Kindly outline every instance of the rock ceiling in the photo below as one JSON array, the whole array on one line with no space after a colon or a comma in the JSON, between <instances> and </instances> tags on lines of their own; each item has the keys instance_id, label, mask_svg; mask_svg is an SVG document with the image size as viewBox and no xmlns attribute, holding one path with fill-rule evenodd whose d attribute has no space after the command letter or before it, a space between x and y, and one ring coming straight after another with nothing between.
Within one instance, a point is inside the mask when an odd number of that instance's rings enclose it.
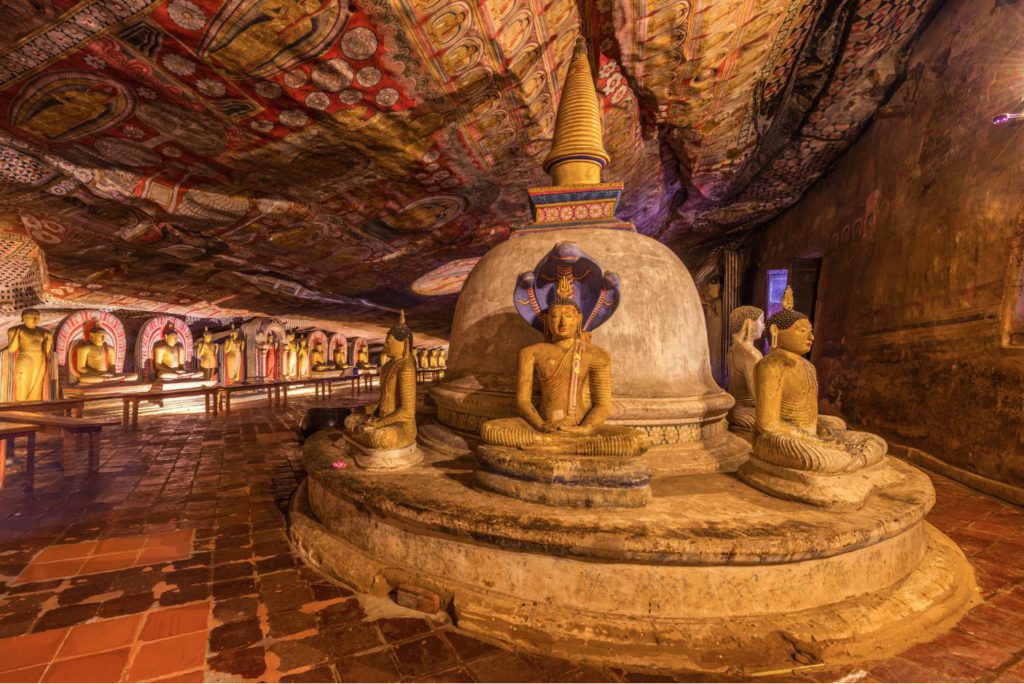
<instances>
[{"instance_id":1,"label":"rock ceiling","mask_svg":"<svg viewBox=\"0 0 1024 684\"><path fill-rule=\"evenodd\" d=\"M548 183L540 164L549 148L560 85L580 27L589 43L605 112L606 144L613 160L604 177L627 184L619 214L675 248L692 267L715 245L735 240L797 200L857 135L899 78L901 59L936 0L168 0L5 0L0 12L0 251L8 262L0 268L0 305L13 306L27 268L15 267L41 250L38 300L63 305L138 302L180 313L236 315L244 311L382 322L403 306L424 330L446 328L460 279L474 261L528 218L526 187Z\"/></svg>"}]
</instances>

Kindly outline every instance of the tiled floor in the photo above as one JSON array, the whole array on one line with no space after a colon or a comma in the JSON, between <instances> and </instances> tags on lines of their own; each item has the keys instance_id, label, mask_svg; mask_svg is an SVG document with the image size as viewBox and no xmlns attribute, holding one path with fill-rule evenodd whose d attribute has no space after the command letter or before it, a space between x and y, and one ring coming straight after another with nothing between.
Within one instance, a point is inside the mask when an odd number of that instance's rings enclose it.
<instances>
[{"instance_id":1,"label":"tiled floor","mask_svg":"<svg viewBox=\"0 0 1024 684\"><path fill-rule=\"evenodd\" d=\"M219 418L196 415L144 416L136 433L115 429L105 432L100 476L61 477L55 445L41 445L35 494L25 495L19 465L0 494L0 681L333 681L546 681L641 681L653 678L612 668L595 668L507 651L379 599L357 596L327 581L295 559L286 540L284 508L302 476L295 430L307 406L316 404L311 398L294 400L289 408L270 411L261 402ZM986 599L950 633L889 660L854 667L809 669L762 678L766 680L842 681L1021 681L1024 675L1024 511L937 477L938 503L929 519L961 545L973 561ZM702 677L679 672L675 677L689 681Z\"/></svg>"}]
</instances>

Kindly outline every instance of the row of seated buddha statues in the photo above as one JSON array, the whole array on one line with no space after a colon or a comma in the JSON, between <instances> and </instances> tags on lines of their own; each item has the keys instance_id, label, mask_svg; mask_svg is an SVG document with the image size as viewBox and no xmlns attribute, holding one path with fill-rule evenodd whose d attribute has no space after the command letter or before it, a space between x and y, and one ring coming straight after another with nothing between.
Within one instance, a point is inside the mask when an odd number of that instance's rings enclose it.
<instances>
[{"instance_id":1,"label":"row of seated buddha statues","mask_svg":"<svg viewBox=\"0 0 1024 684\"><path fill-rule=\"evenodd\" d=\"M804 357L811 349L814 339L812 323L806 315L794 310L792 290L787 288L780 310L765 322L762 310L751 306L740 306L730 314L731 347L728 354L730 390L737 402L729 414L730 429L752 443L752 456L739 468L738 475L746 483L768 494L833 510L851 510L861 507L872 490L899 482L901 477L889 466L885 441L876 435L849 430L841 418L818 414L818 383L815 366ZM764 358L753 344L767 329L771 350Z\"/></svg>"},{"instance_id":2,"label":"row of seated buddha statues","mask_svg":"<svg viewBox=\"0 0 1024 684\"><path fill-rule=\"evenodd\" d=\"M444 370L447 366L447 349L440 347L433 348L423 348L415 350L415 358L417 367L422 370Z\"/></svg>"}]
</instances>

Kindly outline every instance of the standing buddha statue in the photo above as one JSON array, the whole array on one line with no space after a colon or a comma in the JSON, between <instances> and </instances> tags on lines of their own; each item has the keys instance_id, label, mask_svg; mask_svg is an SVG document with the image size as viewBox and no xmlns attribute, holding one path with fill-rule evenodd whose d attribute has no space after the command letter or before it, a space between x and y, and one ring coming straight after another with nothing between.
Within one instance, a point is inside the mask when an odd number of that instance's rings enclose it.
<instances>
[{"instance_id":1,"label":"standing buddha statue","mask_svg":"<svg viewBox=\"0 0 1024 684\"><path fill-rule=\"evenodd\" d=\"M40 314L39 310L28 308L21 313L22 324L9 329L7 351L14 355L13 400L19 402L42 400L49 364L50 355L53 349L53 334L49 331L39 327Z\"/></svg>"},{"instance_id":2,"label":"standing buddha statue","mask_svg":"<svg viewBox=\"0 0 1024 684\"><path fill-rule=\"evenodd\" d=\"M764 356L752 343L763 335L765 328L764 313L760 308L752 306L739 306L731 312L729 318L729 328L731 343L727 357L730 394L734 397L735 403L728 415L730 430L752 443L755 418L754 386L754 367Z\"/></svg>"},{"instance_id":3,"label":"standing buddha statue","mask_svg":"<svg viewBox=\"0 0 1024 684\"><path fill-rule=\"evenodd\" d=\"M810 351L814 339L812 325L807 316L792 309L792 292L787 288L782 309L767 320L772 349L754 368L755 421L752 457L737 470L739 477L748 484L768 494L834 510L851 510L859 508L874 489L898 482L901 477L887 463L887 446L884 440L872 434L848 430L840 419L818 415L818 386L815 368L804 356Z\"/></svg>"},{"instance_id":4,"label":"standing buddha statue","mask_svg":"<svg viewBox=\"0 0 1024 684\"><path fill-rule=\"evenodd\" d=\"M281 375L283 379L292 380L297 378L298 366L298 346L293 332L287 332L282 347L282 360Z\"/></svg>"},{"instance_id":5,"label":"standing buddha statue","mask_svg":"<svg viewBox=\"0 0 1024 684\"><path fill-rule=\"evenodd\" d=\"M309 339L308 334L297 341L297 377L302 379L309 378L311 374Z\"/></svg>"},{"instance_id":6,"label":"standing buddha statue","mask_svg":"<svg viewBox=\"0 0 1024 684\"><path fill-rule=\"evenodd\" d=\"M241 338L239 330L232 326L228 336L223 345L225 368L225 384L237 384L242 382L244 342Z\"/></svg>"},{"instance_id":7,"label":"standing buddha statue","mask_svg":"<svg viewBox=\"0 0 1024 684\"><path fill-rule=\"evenodd\" d=\"M204 379L209 380L214 378L217 374L219 345L213 341L211 332L206 328L200 341L195 347L195 354L198 359L202 374Z\"/></svg>"}]
</instances>

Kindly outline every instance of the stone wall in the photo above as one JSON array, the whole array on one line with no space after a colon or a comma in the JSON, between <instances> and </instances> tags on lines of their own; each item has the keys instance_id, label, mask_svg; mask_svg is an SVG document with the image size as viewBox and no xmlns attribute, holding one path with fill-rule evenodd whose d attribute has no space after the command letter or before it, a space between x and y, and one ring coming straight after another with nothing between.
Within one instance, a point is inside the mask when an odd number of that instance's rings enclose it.
<instances>
[{"instance_id":1,"label":"stone wall","mask_svg":"<svg viewBox=\"0 0 1024 684\"><path fill-rule=\"evenodd\" d=\"M788 267L793 259L819 257L823 261L817 293L816 340L812 358L819 370L823 406L844 415L852 424L882 434L893 442L926 452L959 470L960 479L984 485L985 477L1013 487L1024 487L1024 346L1009 345L1008 323L1024 296L1015 271L1022 255L1014 253L1024 220L1024 124L992 125L993 114L1024 109L1024 5L1003 0L950 0L934 17L909 56L906 79L852 149L799 203L750 238L746 293L764 307L767 269Z\"/></svg>"}]
</instances>

